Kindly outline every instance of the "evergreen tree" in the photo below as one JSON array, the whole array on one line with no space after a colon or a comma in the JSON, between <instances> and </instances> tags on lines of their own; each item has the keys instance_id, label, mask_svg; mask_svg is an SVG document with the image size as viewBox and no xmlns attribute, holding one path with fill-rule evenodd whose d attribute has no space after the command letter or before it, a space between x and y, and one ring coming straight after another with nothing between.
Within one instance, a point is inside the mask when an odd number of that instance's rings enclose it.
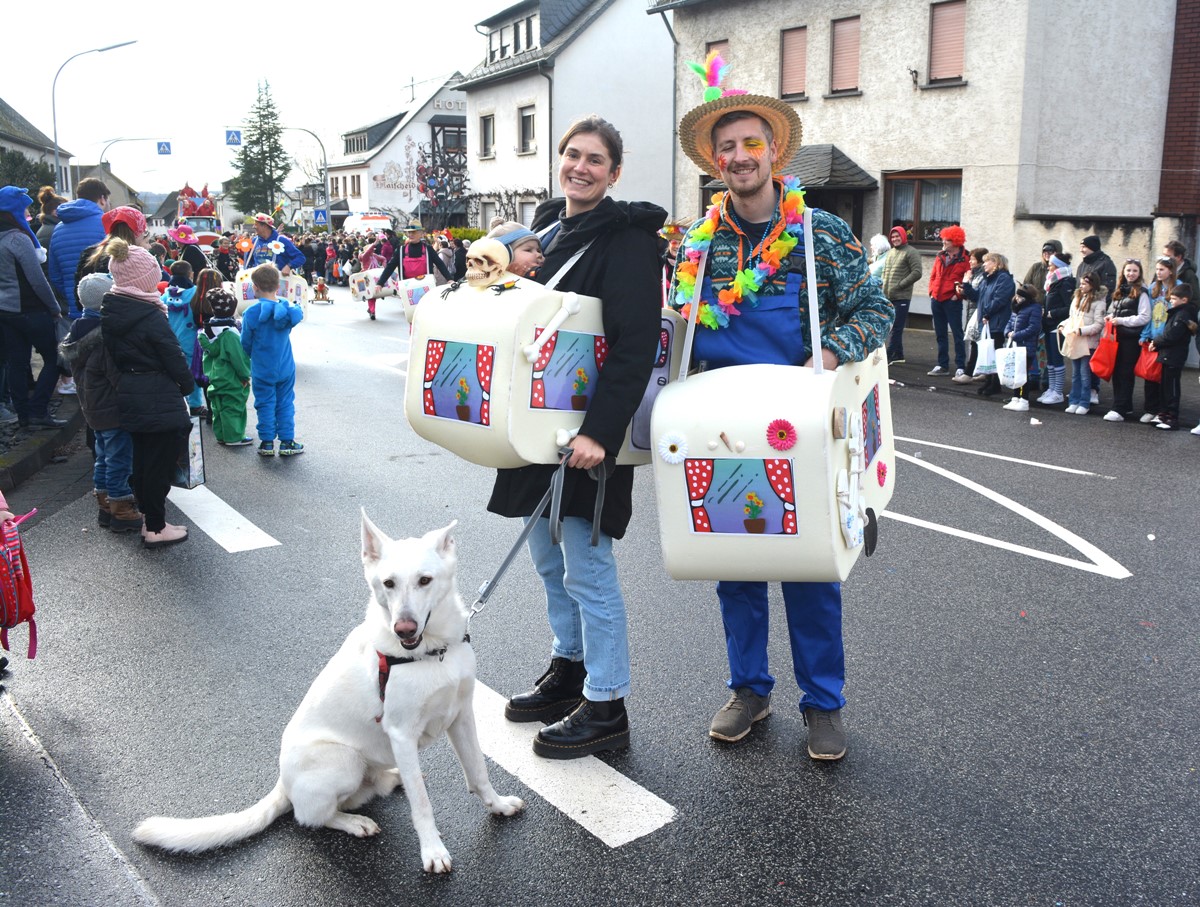
<instances>
[{"instance_id":1,"label":"evergreen tree","mask_svg":"<svg viewBox=\"0 0 1200 907\"><path fill-rule=\"evenodd\" d=\"M11 185L27 189L31 197L36 197L39 189L43 186L55 184L53 167L45 163L35 163L19 151L0 148L0 185Z\"/></svg>"},{"instance_id":2,"label":"evergreen tree","mask_svg":"<svg viewBox=\"0 0 1200 907\"><path fill-rule=\"evenodd\" d=\"M264 82L258 86L257 98L248 118L243 123L242 144L233 163L237 171L232 191L233 200L239 209L246 212L271 212L283 188L283 184L291 169L290 159L284 150L281 139L282 128L279 121L279 116L270 93L269 83Z\"/></svg>"}]
</instances>

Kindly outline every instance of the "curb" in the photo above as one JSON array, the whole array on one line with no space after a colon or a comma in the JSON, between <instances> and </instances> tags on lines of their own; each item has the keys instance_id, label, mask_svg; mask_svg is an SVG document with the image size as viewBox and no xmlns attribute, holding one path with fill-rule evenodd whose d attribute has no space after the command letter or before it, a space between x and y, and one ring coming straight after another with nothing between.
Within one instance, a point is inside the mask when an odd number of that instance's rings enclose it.
<instances>
[{"instance_id":1,"label":"curb","mask_svg":"<svg viewBox=\"0 0 1200 907\"><path fill-rule=\"evenodd\" d=\"M29 433L0 456L0 491L8 493L37 473L51 461L56 450L70 442L86 423L76 397L68 395L59 397L60 402L53 416L67 420L66 425L53 431L37 431Z\"/></svg>"}]
</instances>

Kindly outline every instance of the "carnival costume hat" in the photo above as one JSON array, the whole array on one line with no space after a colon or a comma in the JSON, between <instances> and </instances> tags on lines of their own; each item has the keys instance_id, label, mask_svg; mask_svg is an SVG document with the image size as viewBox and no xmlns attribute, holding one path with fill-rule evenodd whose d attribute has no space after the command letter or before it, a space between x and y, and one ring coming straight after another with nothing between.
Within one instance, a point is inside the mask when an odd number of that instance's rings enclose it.
<instances>
[{"instance_id":1,"label":"carnival costume hat","mask_svg":"<svg viewBox=\"0 0 1200 907\"><path fill-rule=\"evenodd\" d=\"M659 233L662 237L668 240L682 239L690 222L685 222L668 220L660 230Z\"/></svg>"},{"instance_id":2,"label":"carnival costume hat","mask_svg":"<svg viewBox=\"0 0 1200 907\"><path fill-rule=\"evenodd\" d=\"M147 232L147 222L143 213L139 210L130 206L119 206L106 211L102 216L102 225L106 235L111 234L113 225L117 223L124 223L133 233L136 238Z\"/></svg>"},{"instance_id":3,"label":"carnival costume hat","mask_svg":"<svg viewBox=\"0 0 1200 907\"><path fill-rule=\"evenodd\" d=\"M777 173L792 159L801 146L802 124L794 109L784 101L769 96L753 95L739 90L723 88L721 84L730 68L715 51L709 53L704 65L693 63L687 64L706 81L703 103L689 111L680 121L679 132L682 149L701 171L715 178L720 178L712 145L712 130L717 121L726 114L736 110L746 110L760 117L770 125L778 151L774 167Z\"/></svg>"},{"instance_id":4,"label":"carnival costume hat","mask_svg":"<svg viewBox=\"0 0 1200 907\"><path fill-rule=\"evenodd\" d=\"M4 186L0 191L0 211L4 211L12 215L17 222L27 233L33 241L35 249L40 249L41 247L34 232L31 228L26 215L28 208L33 205L33 200L28 194L26 189L13 186Z\"/></svg>"},{"instance_id":5,"label":"carnival costume hat","mask_svg":"<svg viewBox=\"0 0 1200 907\"><path fill-rule=\"evenodd\" d=\"M168 235L171 240L182 245L198 245L199 241L192 227L185 224L177 227L168 229Z\"/></svg>"},{"instance_id":6,"label":"carnival costume hat","mask_svg":"<svg viewBox=\"0 0 1200 907\"><path fill-rule=\"evenodd\" d=\"M236 315L237 302L236 298L226 290L219 286L208 291L204 296L204 300L210 307L215 318L232 318Z\"/></svg>"},{"instance_id":7,"label":"carnival costume hat","mask_svg":"<svg viewBox=\"0 0 1200 907\"><path fill-rule=\"evenodd\" d=\"M253 215L253 220L257 223L264 224L274 229L275 225L275 221L273 217L265 213L260 212Z\"/></svg>"},{"instance_id":8,"label":"carnival costume hat","mask_svg":"<svg viewBox=\"0 0 1200 907\"><path fill-rule=\"evenodd\" d=\"M419 221L409 221L409 223L403 228L403 232L407 233L418 232L425 232L425 229Z\"/></svg>"}]
</instances>

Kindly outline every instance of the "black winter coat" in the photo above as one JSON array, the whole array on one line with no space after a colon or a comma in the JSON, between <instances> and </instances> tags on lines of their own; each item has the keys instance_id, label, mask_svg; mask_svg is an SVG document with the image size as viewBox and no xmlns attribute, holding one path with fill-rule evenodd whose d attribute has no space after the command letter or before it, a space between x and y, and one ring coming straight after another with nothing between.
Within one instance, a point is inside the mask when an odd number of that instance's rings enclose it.
<instances>
[{"instance_id":1,"label":"black winter coat","mask_svg":"<svg viewBox=\"0 0 1200 907\"><path fill-rule=\"evenodd\" d=\"M1068 276L1055 281L1046 293L1043 305L1042 324L1044 330L1052 333L1056 330L1058 325L1068 317L1076 285L1076 279L1072 276Z\"/></svg>"},{"instance_id":2,"label":"black winter coat","mask_svg":"<svg viewBox=\"0 0 1200 907\"><path fill-rule=\"evenodd\" d=\"M104 345L100 319L92 317L81 317L74 322L67 336L60 345L60 351L76 383L79 404L88 425L94 431L106 431L121 428L117 390L119 373Z\"/></svg>"},{"instance_id":3,"label":"black winter coat","mask_svg":"<svg viewBox=\"0 0 1200 907\"><path fill-rule=\"evenodd\" d=\"M661 315L661 273L656 236L667 215L664 209L646 202L616 202L605 197L595 209L570 218L561 218L566 200L559 197L542 203L534 214L533 229L537 231L561 219L562 228L552 240L536 279L545 284L583 243L595 241L555 288L603 299L603 324L609 350L580 433L598 441L611 457L619 454L627 429L645 393L657 354ZM499 470L487 510L508 517L529 517L549 486L555 466L533 465L524 468ZM615 539L623 537L632 514L633 467L621 466L608 478L600 528ZM566 469L562 514L592 520L597 484L583 469Z\"/></svg>"},{"instance_id":4,"label":"black winter coat","mask_svg":"<svg viewBox=\"0 0 1200 907\"><path fill-rule=\"evenodd\" d=\"M101 306L103 341L118 371L118 403L121 428L131 432L147 432L189 431L191 422L184 398L194 390L195 383L179 343L161 309L149 302L109 292L104 298Z\"/></svg>"},{"instance_id":5,"label":"black winter coat","mask_svg":"<svg viewBox=\"0 0 1200 907\"><path fill-rule=\"evenodd\" d=\"M1158 361L1171 368L1182 369L1187 362L1189 342L1192 335L1187 323L1197 321L1199 310L1195 302L1189 301L1180 306L1172 307L1169 311L1161 337L1154 342Z\"/></svg>"}]
</instances>

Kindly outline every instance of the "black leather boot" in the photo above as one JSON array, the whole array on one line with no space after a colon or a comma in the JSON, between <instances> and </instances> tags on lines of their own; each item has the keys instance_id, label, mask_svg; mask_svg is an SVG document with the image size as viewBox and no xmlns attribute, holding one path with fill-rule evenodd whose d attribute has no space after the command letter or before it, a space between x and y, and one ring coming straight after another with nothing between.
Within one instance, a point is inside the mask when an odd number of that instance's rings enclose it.
<instances>
[{"instance_id":1,"label":"black leather boot","mask_svg":"<svg viewBox=\"0 0 1200 907\"><path fill-rule=\"evenodd\" d=\"M572 759L603 751L621 749L629 745L629 732L627 715L623 699L604 701L594 701L583 699L571 714L539 731L533 743L533 751L539 756L555 759Z\"/></svg>"},{"instance_id":2,"label":"black leather boot","mask_svg":"<svg viewBox=\"0 0 1200 907\"><path fill-rule=\"evenodd\" d=\"M563 657L554 657L548 670L538 679L533 690L512 697L505 706L505 718L512 722L556 721L570 713L579 703L582 696L586 670L583 661L575 662Z\"/></svg>"}]
</instances>

